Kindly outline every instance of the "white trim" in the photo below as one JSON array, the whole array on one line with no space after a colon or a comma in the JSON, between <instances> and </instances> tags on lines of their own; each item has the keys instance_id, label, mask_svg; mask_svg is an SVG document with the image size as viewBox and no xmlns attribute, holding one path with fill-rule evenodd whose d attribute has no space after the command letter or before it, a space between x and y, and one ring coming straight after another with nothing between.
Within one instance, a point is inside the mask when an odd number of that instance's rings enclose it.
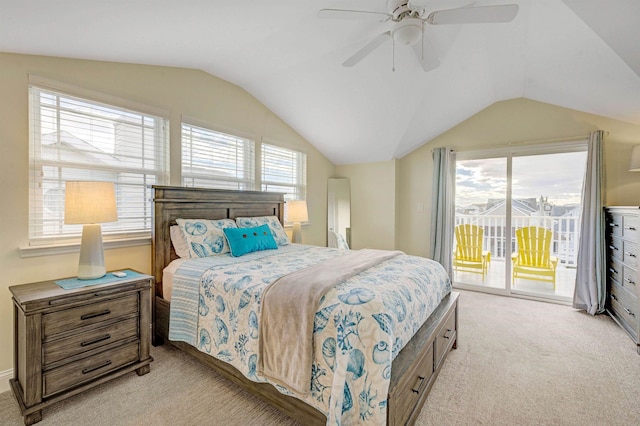
<instances>
[{"instance_id":1,"label":"white trim","mask_svg":"<svg viewBox=\"0 0 640 426\"><path fill-rule=\"evenodd\" d=\"M154 115L166 120L168 124L170 117L170 111L165 109L126 99L101 92L81 87L33 74L28 74L28 81L29 85L58 92L62 91L67 95L79 97L95 102L132 110L144 114Z\"/></svg>"},{"instance_id":2,"label":"white trim","mask_svg":"<svg viewBox=\"0 0 640 426\"><path fill-rule=\"evenodd\" d=\"M13 369L11 369L0 372L0 393L5 392L10 390L10 385L9 381L13 378Z\"/></svg>"},{"instance_id":3,"label":"white trim","mask_svg":"<svg viewBox=\"0 0 640 426\"><path fill-rule=\"evenodd\" d=\"M43 256L64 254L71 253L75 253L80 251L80 243L49 245L45 245L21 247L19 249L21 258L27 258ZM143 237L132 238L113 240L108 240L103 242L104 249L111 249L147 245L151 245L151 237L147 236Z\"/></svg>"}]
</instances>

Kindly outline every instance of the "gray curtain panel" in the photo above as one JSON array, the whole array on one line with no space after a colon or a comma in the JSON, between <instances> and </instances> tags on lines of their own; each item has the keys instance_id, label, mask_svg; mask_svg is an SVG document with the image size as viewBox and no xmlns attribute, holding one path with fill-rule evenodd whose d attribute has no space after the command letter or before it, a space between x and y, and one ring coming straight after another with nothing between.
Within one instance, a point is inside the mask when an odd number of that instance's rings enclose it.
<instances>
[{"instance_id":1,"label":"gray curtain panel","mask_svg":"<svg viewBox=\"0 0 640 426\"><path fill-rule=\"evenodd\" d=\"M603 208L604 200L604 186L603 131L596 131L589 134L587 163L582 192L582 204L580 236L577 259L578 267L576 277L573 301L573 307L587 312L593 315L604 312L606 296L605 224Z\"/></svg>"},{"instance_id":2,"label":"gray curtain panel","mask_svg":"<svg viewBox=\"0 0 640 426\"><path fill-rule=\"evenodd\" d=\"M431 229L430 253L432 258L443 266L452 279L452 256L455 215L455 171L456 167L455 152L449 148L434 148L433 153L433 183Z\"/></svg>"}]
</instances>

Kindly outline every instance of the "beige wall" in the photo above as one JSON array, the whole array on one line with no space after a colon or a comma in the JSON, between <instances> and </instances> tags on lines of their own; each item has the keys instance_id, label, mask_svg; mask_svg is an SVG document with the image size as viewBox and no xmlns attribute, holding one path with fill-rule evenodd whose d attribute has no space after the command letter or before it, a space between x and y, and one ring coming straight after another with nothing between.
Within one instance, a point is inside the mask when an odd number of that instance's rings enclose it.
<instances>
[{"instance_id":1,"label":"beige wall","mask_svg":"<svg viewBox=\"0 0 640 426\"><path fill-rule=\"evenodd\" d=\"M350 179L351 187L351 248L356 249L364 248L391 249L396 248L396 188L397 160L364 164L336 166L336 173L338 177L345 177Z\"/></svg>"},{"instance_id":2,"label":"beige wall","mask_svg":"<svg viewBox=\"0 0 640 426\"><path fill-rule=\"evenodd\" d=\"M627 172L630 151L632 146L640 144L640 126L525 99L515 99L494 104L399 160L398 201L398 248L408 253L423 256L429 256L429 239L431 192L433 167L431 152L433 148L447 146L459 151L472 151L485 148L504 147L511 143L583 136L594 130L604 130L610 132L605 139L605 156L606 170L605 179L606 203L610 205L640 205L640 173ZM425 204L424 212L417 212L420 204Z\"/></svg>"},{"instance_id":3,"label":"beige wall","mask_svg":"<svg viewBox=\"0 0 640 426\"><path fill-rule=\"evenodd\" d=\"M0 284L0 373L12 367L12 306L8 289L11 285L75 275L77 271L78 254L55 255L21 259L18 248L28 245L28 78L30 74L168 111L170 115L171 184L180 184L180 124L182 115L231 131L236 130L252 137L258 142L263 138L307 153L308 165L308 202L311 225L303 227L303 243L326 245L326 182L335 172L335 166L268 109L241 88L203 72L196 70L43 57L0 53L0 144L2 151L0 158L0 184L3 206L0 210L0 269L3 275ZM144 272L151 272L151 249L148 245L130 248L106 250L105 261L108 269L134 268Z\"/></svg>"}]
</instances>

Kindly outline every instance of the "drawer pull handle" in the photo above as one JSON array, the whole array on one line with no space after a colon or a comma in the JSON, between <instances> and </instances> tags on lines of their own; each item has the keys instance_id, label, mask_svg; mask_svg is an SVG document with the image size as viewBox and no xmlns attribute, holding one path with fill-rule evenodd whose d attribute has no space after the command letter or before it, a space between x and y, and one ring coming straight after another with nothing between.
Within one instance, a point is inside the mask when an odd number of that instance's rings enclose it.
<instances>
[{"instance_id":1,"label":"drawer pull handle","mask_svg":"<svg viewBox=\"0 0 640 426\"><path fill-rule=\"evenodd\" d=\"M618 227L619 225L616 223L610 223L610 226L614 227Z\"/></svg>"},{"instance_id":2,"label":"drawer pull handle","mask_svg":"<svg viewBox=\"0 0 640 426\"><path fill-rule=\"evenodd\" d=\"M420 390L420 389L425 378L424 376L418 376L418 381L412 390L413 393L419 394Z\"/></svg>"},{"instance_id":3,"label":"drawer pull handle","mask_svg":"<svg viewBox=\"0 0 640 426\"><path fill-rule=\"evenodd\" d=\"M87 341L81 342L80 346L81 345L83 347L91 345L102 341L107 340L111 338L110 334L106 334L104 335Z\"/></svg>"},{"instance_id":4,"label":"drawer pull handle","mask_svg":"<svg viewBox=\"0 0 640 426\"><path fill-rule=\"evenodd\" d=\"M631 252L625 252L624 254L634 258L636 257L636 254L635 254Z\"/></svg>"},{"instance_id":5,"label":"drawer pull handle","mask_svg":"<svg viewBox=\"0 0 640 426\"><path fill-rule=\"evenodd\" d=\"M613 250L616 250L617 252L618 248L616 246L612 245L610 245L609 248Z\"/></svg>"},{"instance_id":6,"label":"drawer pull handle","mask_svg":"<svg viewBox=\"0 0 640 426\"><path fill-rule=\"evenodd\" d=\"M447 329L443 336L446 339L450 339L451 335L452 329Z\"/></svg>"},{"instance_id":7,"label":"drawer pull handle","mask_svg":"<svg viewBox=\"0 0 640 426\"><path fill-rule=\"evenodd\" d=\"M611 298L616 301L618 300L617 296L615 294L611 294Z\"/></svg>"},{"instance_id":8,"label":"drawer pull handle","mask_svg":"<svg viewBox=\"0 0 640 426\"><path fill-rule=\"evenodd\" d=\"M96 366L83 369L82 372L83 374L87 374L94 371L110 365L112 364L111 360L108 360Z\"/></svg>"},{"instance_id":9,"label":"drawer pull handle","mask_svg":"<svg viewBox=\"0 0 640 426\"><path fill-rule=\"evenodd\" d=\"M79 318L81 318L81 320L85 320L101 316L108 315L111 313L109 309L105 309L105 310L99 312L88 314L83 315Z\"/></svg>"},{"instance_id":10,"label":"drawer pull handle","mask_svg":"<svg viewBox=\"0 0 640 426\"><path fill-rule=\"evenodd\" d=\"M624 228L631 231L635 231L636 229L635 227L629 226L630 227L626 227Z\"/></svg>"},{"instance_id":11,"label":"drawer pull handle","mask_svg":"<svg viewBox=\"0 0 640 426\"><path fill-rule=\"evenodd\" d=\"M624 308L624 311L628 314L634 317L635 317L635 314L628 309L629 308Z\"/></svg>"},{"instance_id":12,"label":"drawer pull handle","mask_svg":"<svg viewBox=\"0 0 640 426\"><path fill-rule=\"evenodd\" d=\"M610 270L610 272L617 275L618 273L618 271L613 268L608 269Z\"/></svg>"},{"instance_id":13,"label":"drawer pull handle","mask_svg":"<svg viewBox=\"0 0 640 426\"><path fill-rule=\"evenodd\" d=\"M623 280L630 284L635 285L637 284L633 281L627 278L626 278Z\"/></svg>"}]
</instances>

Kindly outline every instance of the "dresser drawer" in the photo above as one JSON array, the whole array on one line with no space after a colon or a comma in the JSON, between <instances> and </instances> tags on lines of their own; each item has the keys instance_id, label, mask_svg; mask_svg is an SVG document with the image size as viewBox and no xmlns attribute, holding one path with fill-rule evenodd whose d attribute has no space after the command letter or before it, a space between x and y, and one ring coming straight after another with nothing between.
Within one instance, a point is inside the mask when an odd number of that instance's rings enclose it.
<instances>
[{"instance_id":1,"label":"dresser drawer","mask_svg":"<svg viewBox=\"0 0 640 426\"><path fill-rule=\"evenodd\" d=\"M49 371L43 374L43 396L47 397L83 383L97 377L108 373L128 364L136 362L139 358L139 346L138 341L121 346L114 347L93 356L66 365Z\"/></svg>"},{"instance_id":2,"label":"dresser drawer","mask_svg":"<svg viewBox=\"0 0 640 426\"><path fill-rule=\"evenodd\" d=\"M390 411L397 417L390 419L389 424L396 425L404 425L411 414L414 407L422 394L427 388L434 370L434 366L433 345L430 345L418 364L414 367L412 373L405 375L408 379L398 385L390 397L389 401Z\"/></svg>"},{"instance_id":3,"label":"dresser drawer","mask_svg":"<svg viewBox=\"0 0 640 426\"><path fill-rule=\"evenodd\" d=\"M633 216L625 215L622 219L623 226L622 227L622 235L625 239L637 242L639 233L640 223L640 218L637 216Z\"/></svg>"},{"instance_id":4,"label":"dresser drawer","mask_svg":"<svg viewBox=\"0 0 640 426\"><path fill-rule=\"evenodd\" d=\"M622 278L618 281L622 287L626 288L629 292L637 296L638 296L638 289L637 291L638 283L638 275L637 270L628 266L624 265L623 270Z\"/></svg>"},{"instance_id":5,"label":"dresser drawer","mask_svg":"<svg viewBox=\"0 0 640 426\"><path fill-rule=\"evenodd\" d=\"M618 238L610 237L608 243L608 253L611 258L617 260L621 262L623 261L623 241Z\"/></svg>"},{"instance_id":6,"label":"dresser drawer","mask_svg":"<svg viewBox=\"0 0 640 426\"><path fill-rule=\"evenodd\" d=\"M623 243L623 256L622 261L626 264L633 267L636 267L638 263L638 245L637 243L624 240Z\"/></svg>"},{"instance_id":7,"label":"dresser drawer","mask_svg":"<svg viewBox=\"0 0 640 426\"><path fill-rule=\"evenodd\" d=\"M132 317L115 324L111 324L96 328L61 339L44 343L43 346L44 363L45 367L53 363L73 357L79 354L99 348L130 337L134 337L138 335L138 317Z\"/></svg>"},{"instance_id":8,"label":"dresser drawer","mask_svg":"<svg viewBox=\"0 0 640 426\"><path fill-rule=\"evenodd\" d=\"M622 237L623 233L623 219L622 215L609 214L607 216L607 220L608 230L609 234L619 237Z\"/></svg>"},{"instance_id":9,"label":"dresser drawer","mask_svg":"<svg viewBox=\"0 0 640 426\"><path fill-rule=\"evenodd\" d=\"M610 301L611 307L618 319L622 322L624 327L633 335L634 339L637 338L639 330L640 318L638 310L638 298L616 284L612 284L610 291Z\"/></svg>"},{"instance_id":10,"label":"dresser drawer","mask_svg":"<svg viewBox=\"0 0 640 426\"><path fill-rule=\"evenodd\" d=\"M439 332L435 342L435 362L437 368L444 356L446 351L450 349L451 346L456 339L456 320L455 311L452 311L449 315L444 325Z\"/></svg>"},{"instance_id":11,"label":"dresser drawer","mask_svg":"<svg viewBox=\"0 0 640 426\"><path fill-rule=\"evenodd\" d=\"M618 261L614 259L611 259L609 263L608 271L608 275L609 279L611 279L617 282L621 282L622 281L623 273L623 264Z\"/></svg>"},{"instance_id":12,"label":"dresser drawer","mask_svg":"<svg viewBox=\"0 0 640 426\"><path fill-rule=\"evenodd\" d=\"M42 321L43 327L43 334L45 339L55 334L66 331L72 330L89 325L126 315L138 312L138 293L133 293L126 296L55 312L43 315Z\"/></svg>"}]
</instances>

